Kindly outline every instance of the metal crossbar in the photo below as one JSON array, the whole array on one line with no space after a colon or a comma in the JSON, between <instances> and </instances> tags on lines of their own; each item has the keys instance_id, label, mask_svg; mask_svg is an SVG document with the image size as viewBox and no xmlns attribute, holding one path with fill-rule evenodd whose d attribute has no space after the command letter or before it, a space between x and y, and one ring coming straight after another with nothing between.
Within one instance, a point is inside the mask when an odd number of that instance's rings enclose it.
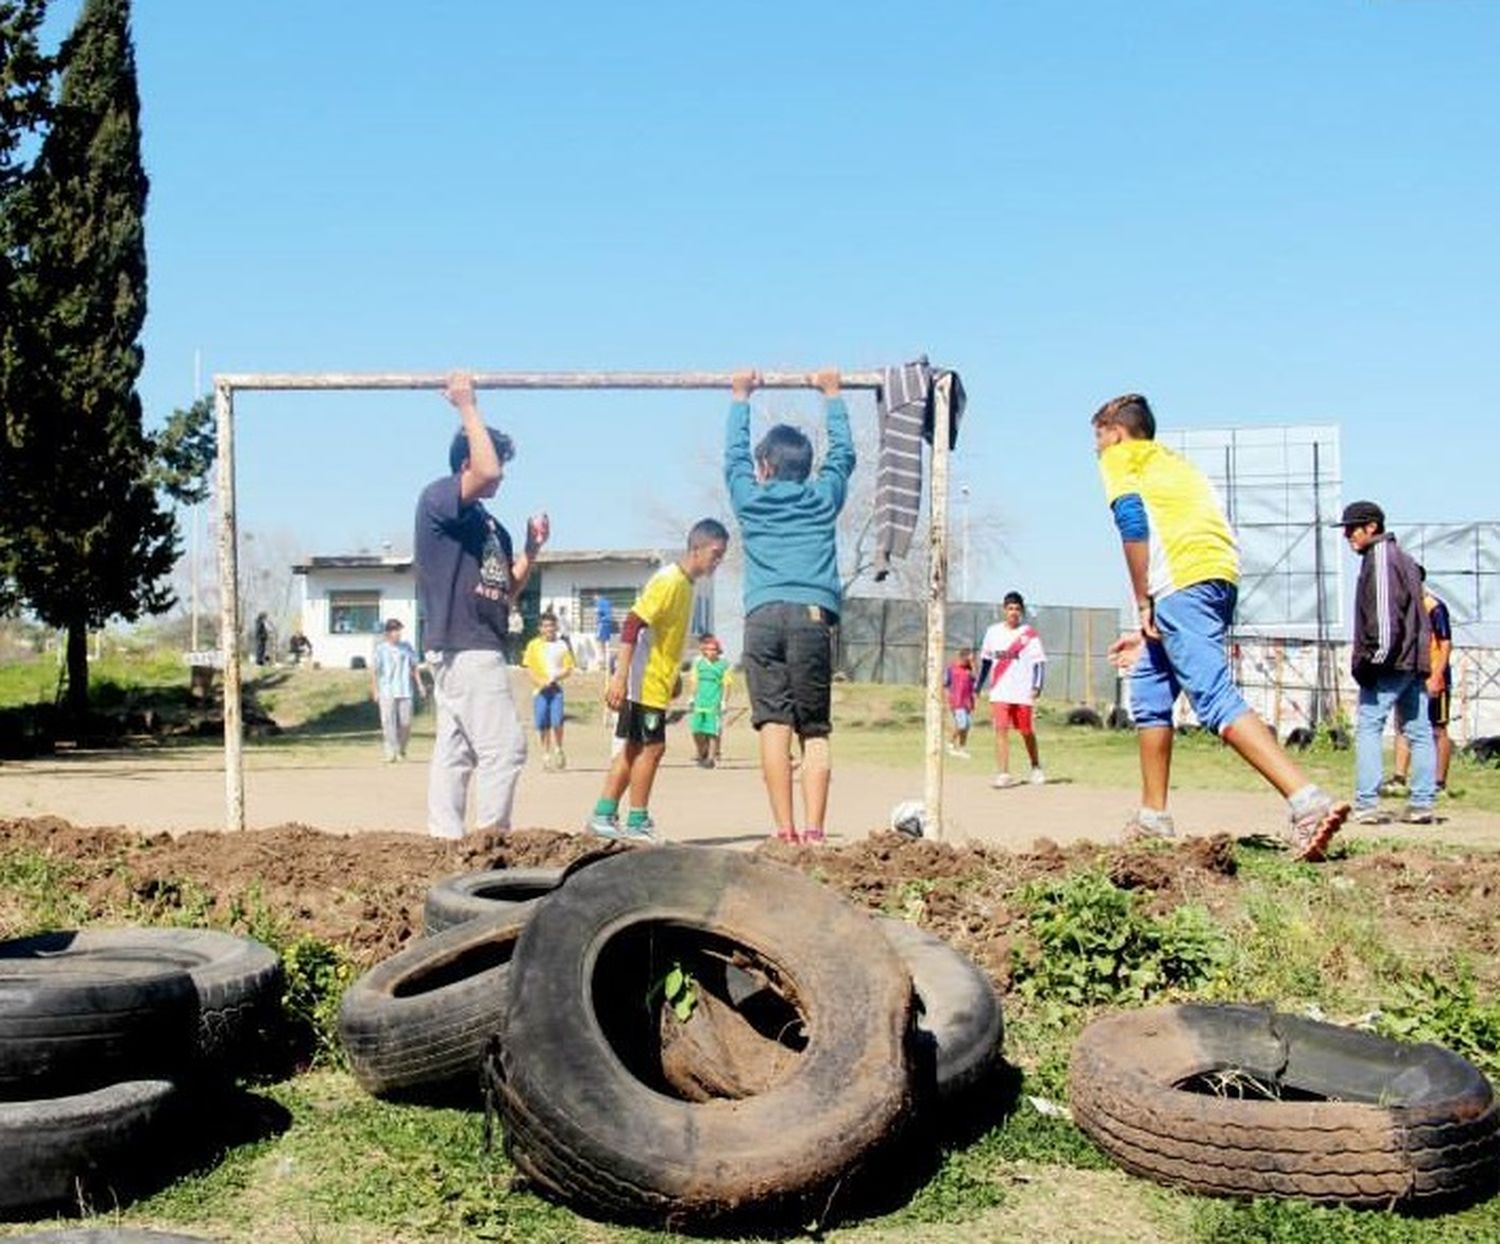
<instances>
[{"instance_id":1,"label":"metal crossbar","mask_svg":"<svg viewBox=\"0 0 1500 1244\"><path fill-rule=\"evenodd\" d=\"M242 672L239 650L239 609L233 401L234 391L441 390L449 383L447 373L230 373L215 376L219 523L220 645L223 655L226 828L245 829L243 753ZM947 538L948 472L951 396L947 377L936 381L930 476L929 578L924 799L931 834L942 837L944 615L947 593ZM731 387L733 373L698 371L664 372L473 372L475 389L578 390L725 390ZM813 389L813 371L770 371L757 374L757 389ZM842 389L881 391L884 373L868 370L839 373Z\"/></svg>"}]
</instances>

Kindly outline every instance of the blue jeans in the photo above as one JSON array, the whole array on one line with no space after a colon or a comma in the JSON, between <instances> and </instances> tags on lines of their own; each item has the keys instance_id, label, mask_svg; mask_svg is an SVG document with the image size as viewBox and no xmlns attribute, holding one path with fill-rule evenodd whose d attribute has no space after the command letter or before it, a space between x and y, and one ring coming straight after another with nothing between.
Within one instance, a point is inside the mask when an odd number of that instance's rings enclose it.
<instances>
[{"instance_id":1,"label":"blue jeans","mask_svg":"<svg viewBox=\"0 0 1500 1244\"><path fill-rule=\"evenodd\" d=\"M1435 802L1436 751L1428 710L1428 698L1423 677L1414 671L1393 671L1379 674L1374 685L1359 688L1355 744L1356 752L1356 811L1376 808L1383 771L1383 732L1386 721L1395 709L1411 751L1410 807L1429 810Z\"/></svg>"},{"instance_id":2,"label":"blue jeans","mask_svg":"<svg viewBox=\"0 0 1500 1244\"><path fill-rule=\"evenodd\" d=\"M1173 708L1179 692L1185 691L1201 725L1218 734L1250 709L1232 680L1225 646L1237 599L1237 586L1218 580L1199 583L1172 593L1155 602L1155 620L1162 639L1148 641L1130 676L1130 709L1137 728L1173 725Z\"/></svg>"}]
</instances>

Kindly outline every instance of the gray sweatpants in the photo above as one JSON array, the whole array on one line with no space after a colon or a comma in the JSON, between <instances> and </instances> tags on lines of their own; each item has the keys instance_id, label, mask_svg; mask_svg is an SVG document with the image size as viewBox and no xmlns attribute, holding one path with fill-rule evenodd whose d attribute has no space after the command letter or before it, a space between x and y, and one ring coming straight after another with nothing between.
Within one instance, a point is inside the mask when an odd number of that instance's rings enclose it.
<instances>
[{"instance_id":1,"label":"gray sweatpants","mask_svg":"<svg viewBox=\"0 0 1500 1244\"><path fill-rule=\"evenodd\" d=\"M429 833L440 838L455 839L463 837L470 777L474 776L474 822L479 829L509 828L517 783L528 753L525 734L512 695L505 656L495 651L470 650L444 653L435 669L436 738L429 773L428 808Z\"/></svg>"},{"instance_id":2,"label":"gray sweatpants","mask_svg":"<svg viewBox=\"0 0 1500 1244\"><path fill-rule=\"evenodd\" d=\"M386 760L405 756L411 732L413 701L411 697L397 697L381 695L379 699L379 709Z\"/></svg>"}]
</instances>

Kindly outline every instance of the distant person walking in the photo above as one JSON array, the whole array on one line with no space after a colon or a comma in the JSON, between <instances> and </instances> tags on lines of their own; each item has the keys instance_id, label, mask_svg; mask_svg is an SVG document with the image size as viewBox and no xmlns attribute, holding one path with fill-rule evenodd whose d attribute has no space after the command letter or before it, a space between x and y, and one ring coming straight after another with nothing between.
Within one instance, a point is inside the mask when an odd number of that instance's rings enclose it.
<instances>
[{"instance_id":1,"label":"distant person walking","mask_svg":"<svg viewBox=\"0 0 1500 1244\"><path fill-rule=\"evenodd\" d=\"M257 666L266 666L270 658L271 636L271 627L268 616L264 611L257 615L254 626L254 661Z\"/></svg>"},{"instance_id":2,"label":"distant person walking","mask_svg":"<svg viewBox=\"0 0 1500 1244\"><path fill-rule=\"evenodd\" d=\"M1453 645L1451 617L1446 603L1427 588L1425 568L1419 563L1417 568L1423 584L1423 607L1428 619L1430 632L1429 655L1430 670L1426 687L1429 704L1428 715L1434 738L1436 761L1436 794L1445 794L1451 761L1452 741L1449 730L1453 676L1452 671L1452 653ZM1395 767L1389 790L1381 793L1404 794L1408 793L1411 768L1411 749L1398 718L1395 742Z\"/></svg>"},{"instance_id":3,"label":"distant person walking","mask_svg":"<svg viewBox=\"0 0 1500 1244\"><path fill-rule=\"evenodd\" d=\"M1001 619L987 629L982 644L978 683L981 690L988 689L995 739L996 773L991 786L1003 789L1020 783L1009 771L1009 734L1012 727L1020 734L1030 763L1029 783L1042 785L1046 780L1039 758L1034 719L1034 706L1044 684L1046 655L1037 630L1025 621L1025 602L1020 592L1010 591L1003 598Z\"/></svg>"},{"instance_id":4,"label":"distant person walking","mask_svg":"<svg viewBox=\"0 0 1500 1244\"><path fill-rule=\"evenodd\" d=\"M836 526L856 457L838 371L829 369L808 377L824 397L827 446L821 468L813 472L813 444L801 430L783 423L772 427L750 451L750 398L760 379L753 370L735 373L726 431L724 466L725 479L744 544L744 643L742 660L776 837L787 842L824 843L831 772L831 685L833 665L833 633L843 602L837 559ZM794 736L801 746L804 831L799 837L794 816L791 745Z\"/></svg>"},{"instance_id":5,"label":"distant person walking","mask_svg":"<svg viewBox=\"0 0 1500 1244\"><path fill-rule=\"evenodd\" d=\"M1175 830L1167 808L1173 738L1173 705L1184 690L1202 726L1215 732L1289 801L1288 842L1294 859L1318 862L1350 812L1348 803L1337 801L1308 780L1241 696L1230 675L1226 646L1237 597L1239 567L1236 541L1210 483L1197 468L1155 441L1156 421L1145 397L1131 393L1105 403L1092 417L1095 445L1107 499L1119 532L1139 619L1139 628L1122 636L1109 647L1112 663L1129 674L1131 708L1137 728L1142 778L1141 806L1125 827L1126 838L1171 836Z\"/></svg>"},{"instance_id":6,"label":"distant person walking","mask_svg":"<svg viewBox=\"0 0 1500 1244\"><path fill-rule=\"evenodd\" d=\"M413 647L402 638L403 622L392 617L384 623L382 642L376 643L370 666L371 678L371 695L379 707L385 761L391 763L406 759L415 704L422 696L418 667L420 658Z\"/></svg>"},{"instance_id":7,"label":"distant person walking","mask_svg":"<svg viewBox=\"0 0 1500 1244\"><path fill-rule=\"evenodd\" d=\"M1379 807L1385 725L1394 710L1410 748L1411 786L1403 821L1425 825L1434 821L1435 761L1433 733L1429 713L1428 680L1431 673L1431 632L1418 565L1385 529L1385 513L1372 501L1356 501L1345 507L1341 521L1346 540L1362 559L1356 589L1351 671L1359 687L1355 739L1356 771L1354 820L1362 824L1387 824L1392 818Z\"/></svg>"},{"instance_id":8,"label":"distant person walking","mask_svg":"<svg viewBox=\"0 0 1500 1244\"><path fill-rule=\"evenodd\" d=\"M533 685L533 722L544 750L544 768L560 770L567 768L564 741L565 702L563 683L572 674L575 662L571 648L560 634L557 620L552 613L543 613L539 619L539 633L530 640L524 652L521 663Z\"/></svg>"},{"instance_id":9,"label":"distant person walking","mask_svg":"<svg viewBox=\"0 0 1500 1244\"><path fill-rule=\"evenodd\" d=\"M526 741L511 690L506 655L511 611L550 532L545 512L528 519L524 552L516 556L510 534L480 503L497 493L514 450L510 438L482 423L469 374L456 372L449 380L444 396L458 411L463 425L449 448L450 473L424 488L417 502L414 543L419 604L425 623L424 642L436 655L433 692L437 715L428 791L428 832L445 840L463 837L469 785L473 777L475 822L479 830L509 829L517 783L526 757Z\"/></svg>"},{"instance_id":10,"label":"distant person walking","mask_svg":"<svg viewBox=\"0 0 1500 1244\"><path fill-rule=\"evenodd\" d=\"M953 731L947 750L949 755L963 759L970 759L967 742L972 723L972 715L976 701L976 672L971 648L961 647L953 660L944 671L944 685L948 707L953 721Z\"/></svg>"}]
</instances>

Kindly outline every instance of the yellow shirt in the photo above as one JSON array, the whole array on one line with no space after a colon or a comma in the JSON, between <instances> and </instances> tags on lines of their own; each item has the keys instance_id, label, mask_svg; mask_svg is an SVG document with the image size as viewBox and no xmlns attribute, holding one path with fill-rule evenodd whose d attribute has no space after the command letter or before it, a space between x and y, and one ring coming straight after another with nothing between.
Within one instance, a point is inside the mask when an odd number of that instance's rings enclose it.
<instances>
[{"instance_id":1,"label":"yellow shirt","mask_svg":"<svg viewBox=\"0 0 1500 1244\"><path fill-rule=\"evenodd\" d=\"M573 669L575 664L571 650L563 640L557 639L549 642L540 635L536 635L528 643L523 653L522 666L548 682L555 680L563 671Z\"/></svg>"},{"instance_id":2,"label":"yellow shirt","mask_svg":"<svg viewBox=\"0 0 1500 1244\"><path fill-rule=\"evenodd\" d=\"M665 709L671 701L691 620L694 594L693 582L677 563L673 562L657 571L643 588L630 609L647 625L638 636L629 678L628 698L647 707Z\"/></svg>"},{"instance_id":3,"label":"yellow shirt","mask_svg":"<svg viewBox=\"0 0 1500 1244\"><path fill-rule=\"evenodd\" d=\"M1148 591L1157 598L1202 582L1217 580L1238 583L1239 573L1237 546L1217 495L1204 473L1180 456L1154 440L1128 439L1106 448L1098 460L1107 500L1112 506L1119 497L1139 494L1147 515L1149 550Z\"/></svg>"}]
</instances>

